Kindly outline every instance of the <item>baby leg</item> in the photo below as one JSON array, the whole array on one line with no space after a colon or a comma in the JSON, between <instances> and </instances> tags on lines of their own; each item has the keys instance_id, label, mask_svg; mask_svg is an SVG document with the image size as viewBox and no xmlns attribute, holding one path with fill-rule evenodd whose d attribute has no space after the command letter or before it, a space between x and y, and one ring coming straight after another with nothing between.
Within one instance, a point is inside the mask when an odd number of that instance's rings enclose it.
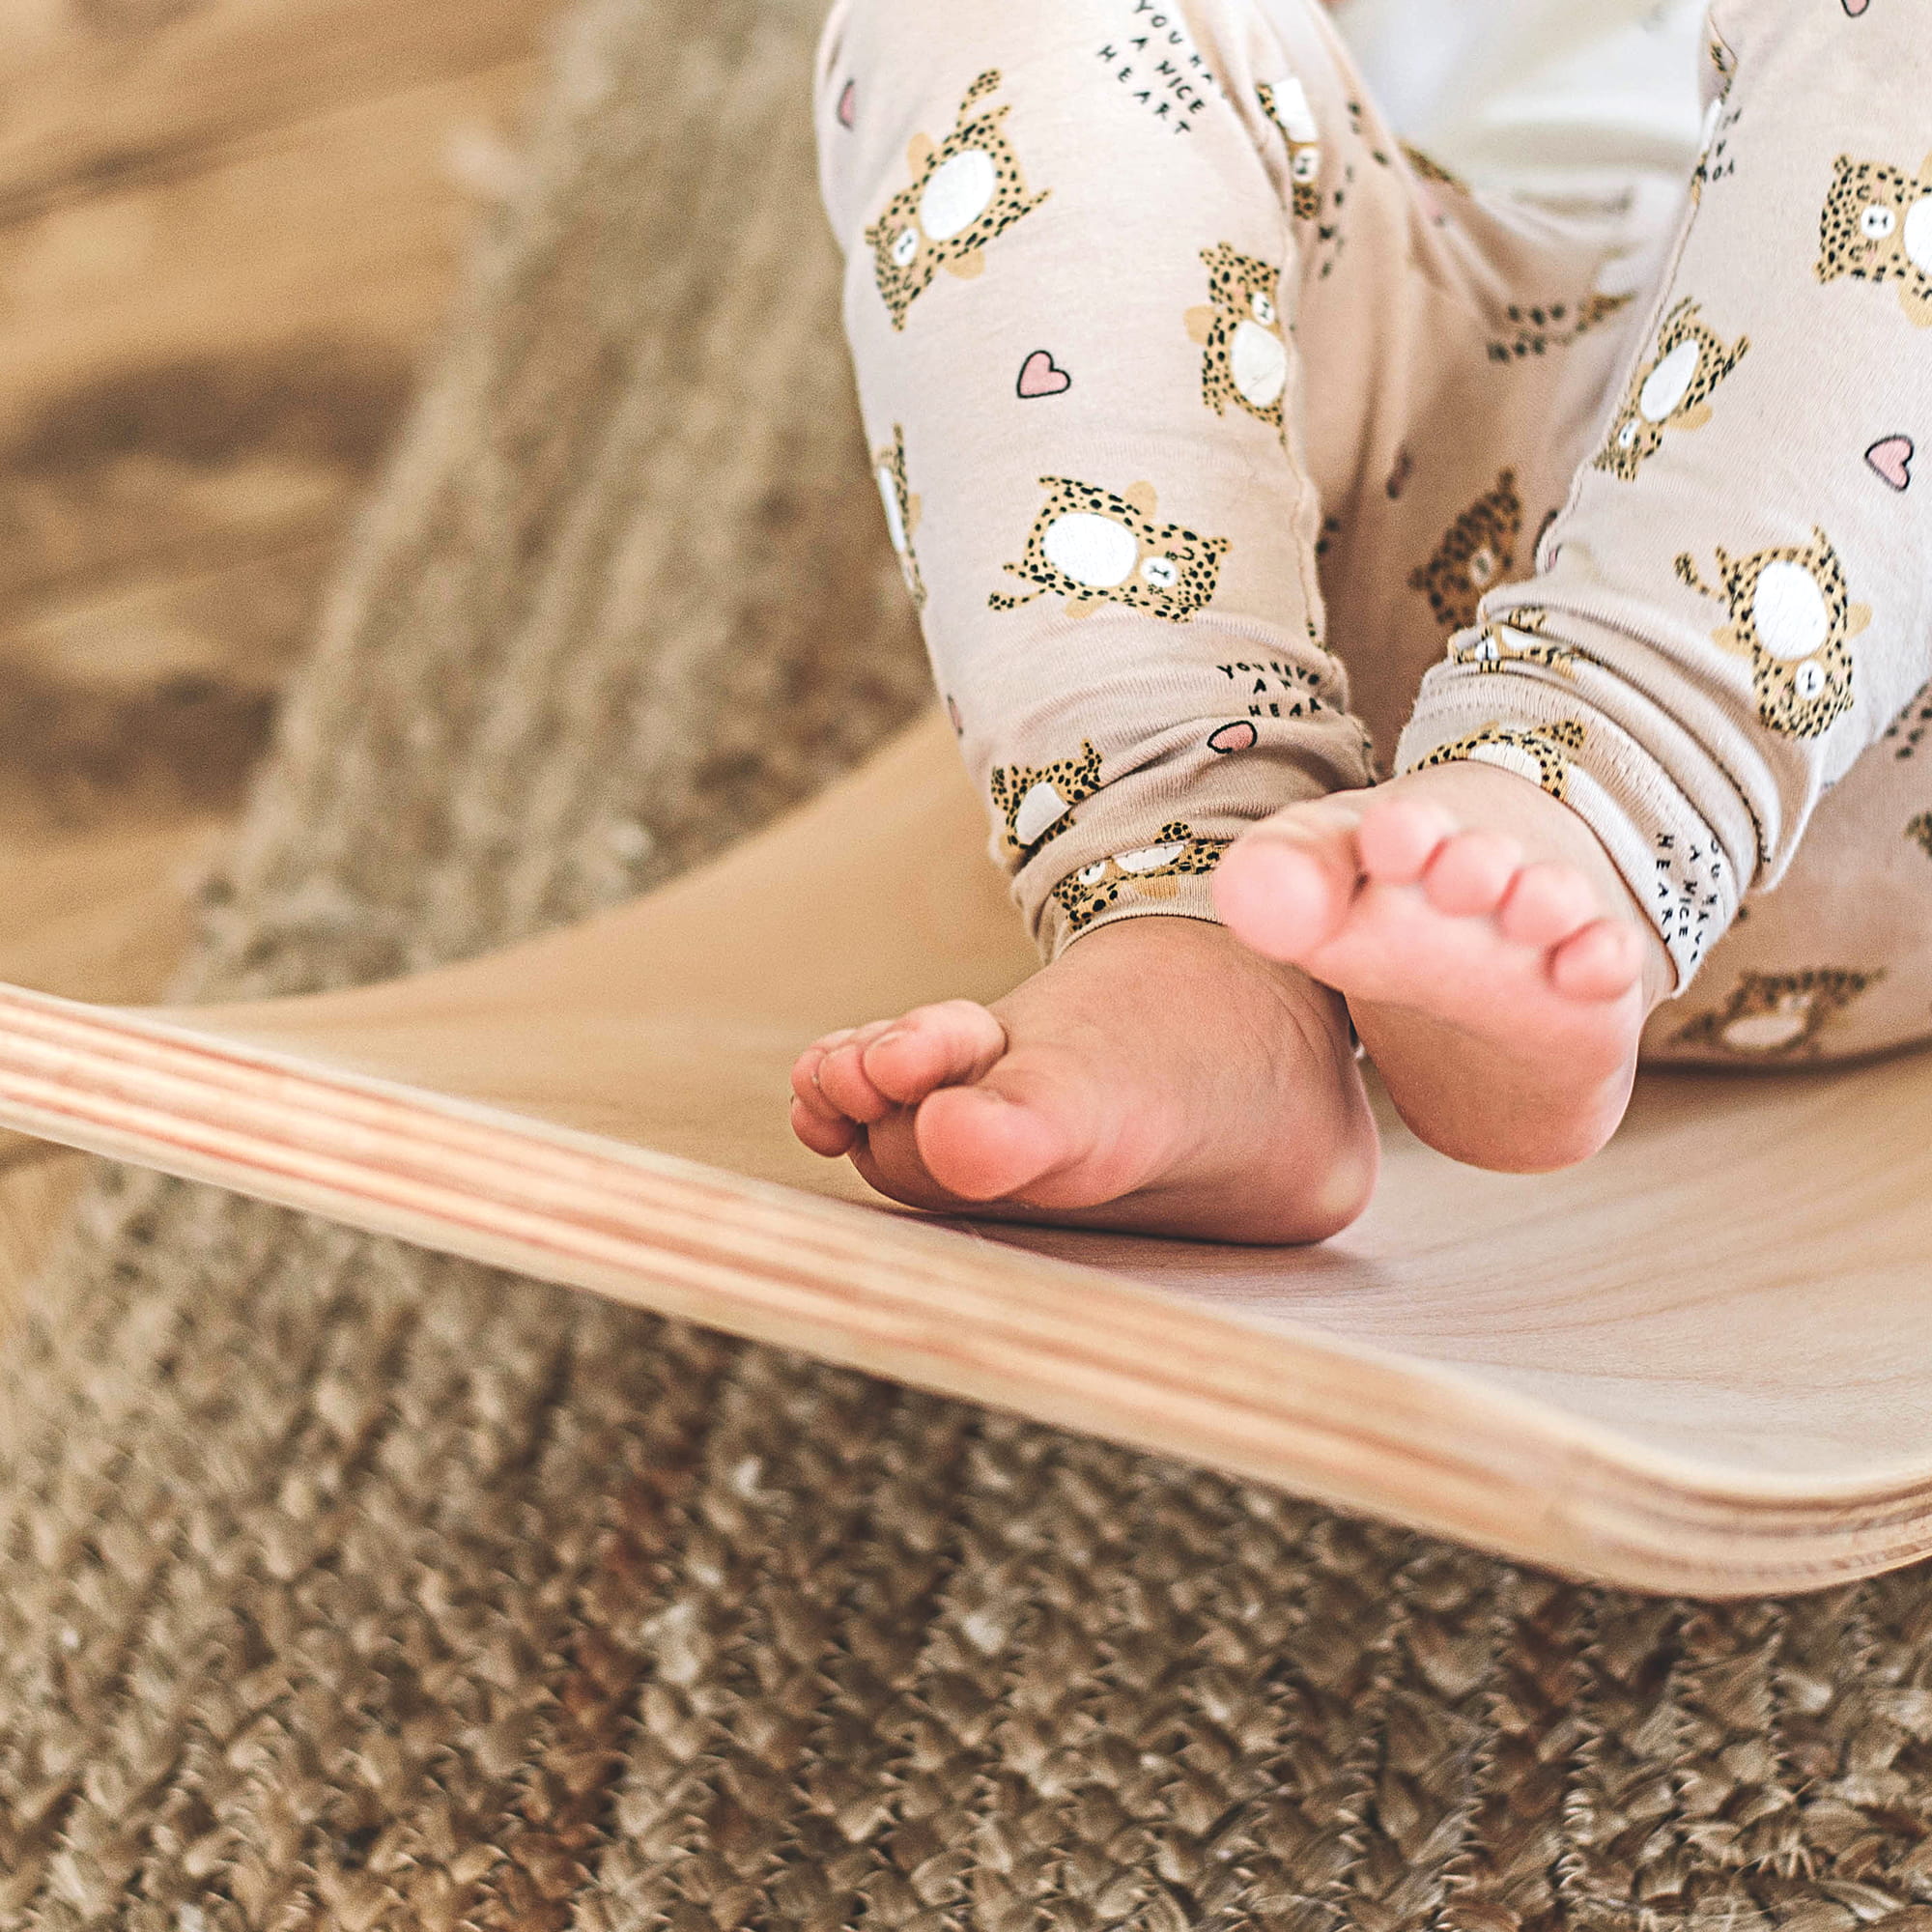
<instances>
[{"instance_id":1,"label":"baby leg","mask_svg":"<svg viewBox=\"0 0 1932 1932\"><path fill-rule=\"evenodd\" d=\"M1226 869L1248 937L1342 987L1405 1115L1436 1146L1488 1166L1551 1166L1592 1151L1619 1119L1646 1013L1691 980L1750 892L1767 893L1785 876L1821 799L1868 753L1931 670L1925 595L1926 521L1911 490L1901 427L1932 412L1932 380L1916 327L1932 320L1932 177L1891 155L1932 142L1916 84L1916 24L1898 12L1721 0L1712 19L1710 144L1642 344L1605 409L1597 446L1539 547L1537 579L1493 594L1425 685L1400 753L1406 772L1338 838L1291 814ZM1549 874L1520 865L1523 854L1560 858L1573 875L1552 910ZM1430 882L1460 846L1468 875L1437 905ZM1546 947L1582 910L1596 915Z\"/></svg>"},{"instance_id":2,"label":"baby leg","mask_svg":"<svg viewBox=\"0 0 1932 1932\"><path fill-rule=\"evenodd\" d=\"M1363 402L1406 357L1402 272L1440 253L1411 169L1361 100L1339 44L1312 0L1279 32L1245 0L1120 8L1116 32L1083 11L1001 0L962 10L929 0L848 0L827 27L819 118L828 205L849 254L847 319L886 515L970 769L990 806L999 856L1050 965L1000 1008L949 1005L823 1041L799 1063L794 1122L809 1146L853 1156L875 1185L914 1203L1256 1239L1313 1238L1353 1216L1374 1178L1375 1141L1339 999L1233 943L1214 920L1208 878L1232 838L1281 805L1366 781L1371 757L1340 661L1327 650L1316 563L1321 513L1300 442L1303 375L1294 321L1310 278L1361 275L1361 295L1322 379ZM1356 177L1345 258L1332 221Z\"/></svg>"}]
</instances>

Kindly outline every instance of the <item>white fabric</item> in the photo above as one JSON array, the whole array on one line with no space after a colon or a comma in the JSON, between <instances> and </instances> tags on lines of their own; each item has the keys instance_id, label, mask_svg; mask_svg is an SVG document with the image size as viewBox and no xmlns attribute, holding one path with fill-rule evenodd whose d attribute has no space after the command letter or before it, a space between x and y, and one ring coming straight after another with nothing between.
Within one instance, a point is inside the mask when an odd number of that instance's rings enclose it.
<instances>
[{"instance_id":1,"label":"white fabric","mask_svg":"<svg viewBox=\"0 0 1932 1932\"><path fill-rule=\"evenodd\" d=\"M1647 200L1675 201L1697 158L1703 130L1698 83L1706 0L1342 0L1335 17L1383 107L1406 137L1476 184L1549 199L1594 201L1636 188ZM1264 10L1285 0L1259 0Z\"/></svg>"}]
</instances>

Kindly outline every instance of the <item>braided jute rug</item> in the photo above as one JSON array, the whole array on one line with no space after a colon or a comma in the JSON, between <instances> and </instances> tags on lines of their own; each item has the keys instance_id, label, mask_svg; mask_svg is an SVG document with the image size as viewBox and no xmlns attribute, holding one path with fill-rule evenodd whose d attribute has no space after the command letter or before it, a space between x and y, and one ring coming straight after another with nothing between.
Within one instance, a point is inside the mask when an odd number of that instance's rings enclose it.
<instances>
[{"instance_id":1,"label":"braided jute rug","mask_svg":"<svg viewBox=\"0 0 1932 1932\"><path fill-rule=\"evenodd\" d=\"M0 1464L0 1926L170 1931L921 1927L1012 1932L1208 1928L1932 1928L1932 1598L1919 1572L1817 1597L1714 1609L1582 1590L1229 1482L171 1181L107 1171L6 1358ZM405 446L355 541L237 857L208 897L192 992L239 996L369 979L504 942L659 881L810 792L924 702L925 677L866 474L836 320L835 264L815 207L805 97L816 0L592 0L563 45L524 193L499 215Z\"/></svg>"}]
</instances>

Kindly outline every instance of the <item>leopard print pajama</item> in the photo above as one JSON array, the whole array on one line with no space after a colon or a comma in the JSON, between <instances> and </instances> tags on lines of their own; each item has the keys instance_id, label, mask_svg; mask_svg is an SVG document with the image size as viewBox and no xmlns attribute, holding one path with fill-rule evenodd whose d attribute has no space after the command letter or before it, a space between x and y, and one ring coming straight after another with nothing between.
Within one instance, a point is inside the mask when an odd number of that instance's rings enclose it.
<instances>
[{"instance_id":1,"label":"leopard print pajama","mask_svg":"<svg viewBox=\"0 0 1932 1932\"><path fill-rule=\"evenodd\" d=\"M1553 212L1473 191L1393 134L1317 0L1113 0L1041 9L1029 0L838 0L821 44L818 113L824 194L848 260L846 317L888 527L1020 907L1048 955L1107 922L1160 913L1211 920L1210 872L1230 841L1274 809L1421 765L1482 758L1542 783L1593 825L1673 955L1680 985L1645 1040L1652 1059L1773 1062L1865 1052L1932 1035L1931 479L1914 467L1932 426L1932 159L1918 0L1716 0L1708 31L1708 143L1674 233L1638 228L1626 209Z\"/></svg>"}]
</instances>

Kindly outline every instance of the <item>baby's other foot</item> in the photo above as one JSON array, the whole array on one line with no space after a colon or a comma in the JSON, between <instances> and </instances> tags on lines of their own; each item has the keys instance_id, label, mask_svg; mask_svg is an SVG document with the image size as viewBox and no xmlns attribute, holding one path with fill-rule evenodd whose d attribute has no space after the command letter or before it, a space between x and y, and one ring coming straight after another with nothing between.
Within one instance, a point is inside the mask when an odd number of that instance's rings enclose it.
<instances>
[{"instance_id":1,"label":"baby's other foot","mask_svg":"<svg viewBox=\"0 0 1932 1932\"><path fill-rule=\"evenodd\" d=\"M793 1068L793 1129L822 1156L848 1155L872 1187L908 1205L938 1211L1267 1244L1319 1241L1346 1227L1365 1207L1378 1170L1378 1143L1340 999L1296 970L1262 959L1219 927L1200 921L1151 915L1094 930L1011 995L989 1008L953 1000L820 1039Z\"/></svg>"},{"instance_id":2,"label":"baby's other foot","mask_svg":"<svg viewBox=\"0 0 1932 1932\"><path fill-rule=\"evenodd\" d=\"M1231 930L1266 958L1293 963L1346 996L1356 1027L1405 1120L1424 1141L1457 1159L1493 1170L1535 1173L1570 1165L1598 1151L1617 1128L1629 1100L1642 1022L1674 982L1668 955L1593 832L1566 806L1520 775L1473 762L1423 769L1380 786L1293 808L1256 827L1228 853L1216 877L1216 902Z\"/></svg>"}]
</instances>

